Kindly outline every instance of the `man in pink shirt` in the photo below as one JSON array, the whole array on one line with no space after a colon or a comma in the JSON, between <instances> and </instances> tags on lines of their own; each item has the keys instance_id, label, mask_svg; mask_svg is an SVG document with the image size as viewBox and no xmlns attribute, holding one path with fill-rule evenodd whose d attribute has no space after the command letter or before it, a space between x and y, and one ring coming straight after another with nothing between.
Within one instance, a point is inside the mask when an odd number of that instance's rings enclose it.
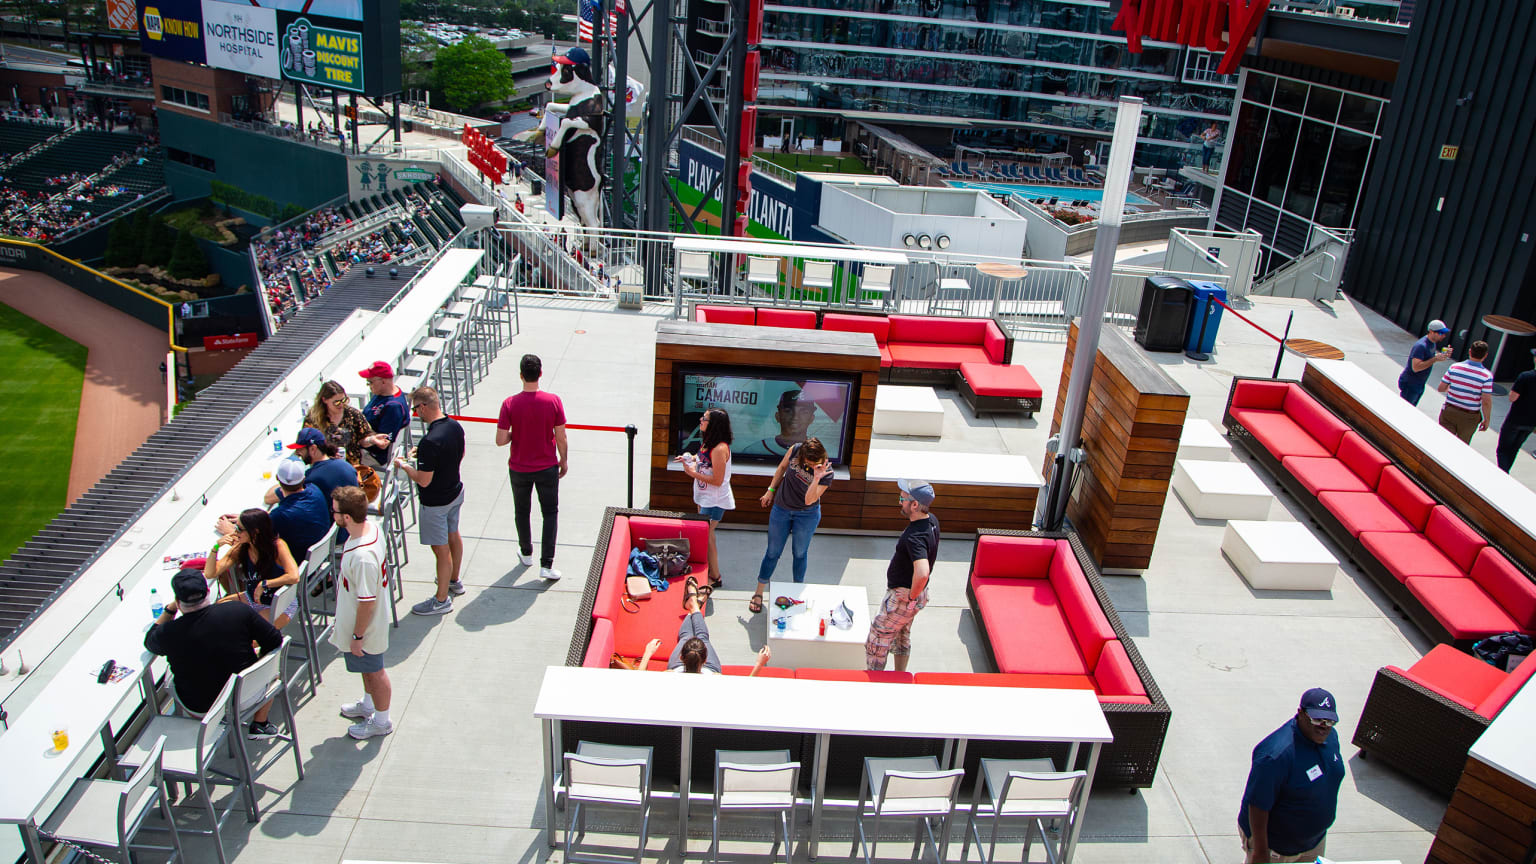
<instances>
[{"instance_id":1,"label":"man in pink shirt","mask_svg":"<svg viewBox=\"0 0 1536 864\"><path fill-rule=\"evenodd\" d=\"M522 564L529 567L533 563L530 514L533 492L537 490L542 517L540 577L551 581L559 579L561 574L553 566L556 546L559 481L568 471L566 420L561 400L555 395L539 389L543 363L537 355L525 354L520 361L520 374L523 384L522 391L506 399L501 406L496 433L496 446L510 446L509 474L514 500L515 522Z\"/></svg>"}]
</instances>

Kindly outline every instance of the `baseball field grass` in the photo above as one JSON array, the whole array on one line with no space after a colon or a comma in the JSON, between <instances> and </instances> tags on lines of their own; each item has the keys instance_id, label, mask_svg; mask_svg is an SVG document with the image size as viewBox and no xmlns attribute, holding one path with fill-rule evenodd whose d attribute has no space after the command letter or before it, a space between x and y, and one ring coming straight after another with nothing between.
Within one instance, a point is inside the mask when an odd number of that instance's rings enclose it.
<instances>
[{"instance_id":1,"label":"baseball field grass","mask_svg":"<svg viewBox=\"0 0 1536 864\"><path fill-rule=\"evenodd\" d=\"M0 500L8 501L8 518L0 521L0 562L6 559L65 508L87 353L88 349L10 308L0 304L0 368L6 369L9 396L5 400L4 414L13 469L0 474Z\"/></svg>"}]
</instances>

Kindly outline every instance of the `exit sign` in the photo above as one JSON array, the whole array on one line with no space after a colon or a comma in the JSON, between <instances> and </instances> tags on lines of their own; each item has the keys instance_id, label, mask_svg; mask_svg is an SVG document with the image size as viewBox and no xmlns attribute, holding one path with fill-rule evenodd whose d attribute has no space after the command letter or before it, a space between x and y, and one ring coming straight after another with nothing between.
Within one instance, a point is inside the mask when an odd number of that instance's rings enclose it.
<instances>
[{"instance_id":1,"label":"exit sign","mask_svg":"<svg viewBox=\"0 0 1536 864\"><path fill-rule=\"evenodd\" d=\"M1440 160L1451 161L1456 161L1459 151L1459 146L1453 145L1444 145L1440 148L1439 157Z\"/></svg>"}]
</instances>

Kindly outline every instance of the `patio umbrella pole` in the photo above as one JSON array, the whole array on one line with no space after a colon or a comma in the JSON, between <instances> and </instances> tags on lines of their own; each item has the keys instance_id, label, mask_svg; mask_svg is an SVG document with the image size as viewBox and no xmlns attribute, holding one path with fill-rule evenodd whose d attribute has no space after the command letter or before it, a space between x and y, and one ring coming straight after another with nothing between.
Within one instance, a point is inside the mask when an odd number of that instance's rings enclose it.
<instances>
[{"instance_id":1,"label":"patio umbrella pole","mask_svg":"<svg viewBox=\"0 0 1536 864\"><path fill-rule=\"evenodd\" d=\"M1122 96L1119 100L1101 207L1100 218L1067 392L1063 404L1062 418L1050 483L1046 491L1045 506L1040 523L1046 530L1059 530L1064 520L1075 468L1086 457L1078 447L1101 329L1109 295L1143 101L1138 97Z\"/></svg>"}]
</instances>

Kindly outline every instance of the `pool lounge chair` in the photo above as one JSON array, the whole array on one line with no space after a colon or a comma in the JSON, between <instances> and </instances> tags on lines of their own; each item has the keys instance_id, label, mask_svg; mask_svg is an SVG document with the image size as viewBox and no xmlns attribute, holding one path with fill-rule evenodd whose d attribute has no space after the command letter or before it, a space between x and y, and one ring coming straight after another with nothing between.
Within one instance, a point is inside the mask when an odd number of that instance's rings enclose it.
<instances>
[{"instance_id":1,"label":"pool lounge chair","mask_svg":"<svg viewBox=\"0 0 1536 864\"><path fill-rule=\"evenodd\" d=\"M1068 175L1072 182L1082 185L1088 185L1089 181L1084 175L1082 170L1074 167L1068 169Z\"/></svg>"},{"instance_id":2,"label":"pool lounge chair","mask_svg":"<svg viewBox=\"0 0 1536 864\"><path fill-rule=\"evenodd\" d=\"M1023 166L1022 171L1025 180L1032 182L1040 182L1043 178L1037 173L1037 169L1033 166Z\"/></svg>"},{"instance_id":3,"label":"pool lounge chair","mask_svg":"<svg viewBox=\"0 0 1536 864\"><path fill-rule=\"evenodd\" d=\"M1053 167L1046 169L1046 176L1053 182L1063 184L1067 184L1068 182L1061 174L1059 169Z\"/></svg>"}]
</instances>

